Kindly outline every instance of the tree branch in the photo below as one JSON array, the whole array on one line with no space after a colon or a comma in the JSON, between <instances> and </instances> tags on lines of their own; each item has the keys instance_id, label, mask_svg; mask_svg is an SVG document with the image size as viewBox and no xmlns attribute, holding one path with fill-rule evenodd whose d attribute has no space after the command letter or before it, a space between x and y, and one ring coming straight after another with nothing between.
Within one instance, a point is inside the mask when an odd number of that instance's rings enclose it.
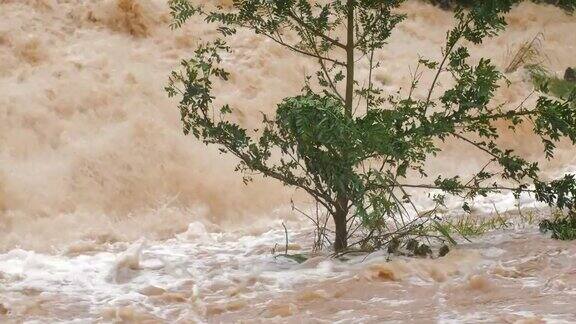
<instances>
[{"instance_id":1,"label":"tree branch","mask_svg":"<svg viewBox=\"0 0 576 324\"><path fill-rule=\"evenodd\" d=\"M330 37L322 33L308 24L303 20L296 15L291 11L288 11L288 16L296 21L299 25L313 33L315 35L327 41L331 44L340 48L345 49L346 49L346 45L343 44L337 40Z\"/></svg>"},{"instance_id":2,"label":"tree branch","mask_svg":"<svg viewBox=\"0 0 576 324\"><path fill-rule=\"evenodd\" d=\"M288 48L289 49L295 52L315 58L321 60L328 61L340 66L345 66L347 65L343 62L331 58L318 55L308 52L299 49L294 46L287 43L286 43L280 39L277 39L272 36L268 34L261 34L269 38L278 44Z\"/></svg>"}]
</instances>

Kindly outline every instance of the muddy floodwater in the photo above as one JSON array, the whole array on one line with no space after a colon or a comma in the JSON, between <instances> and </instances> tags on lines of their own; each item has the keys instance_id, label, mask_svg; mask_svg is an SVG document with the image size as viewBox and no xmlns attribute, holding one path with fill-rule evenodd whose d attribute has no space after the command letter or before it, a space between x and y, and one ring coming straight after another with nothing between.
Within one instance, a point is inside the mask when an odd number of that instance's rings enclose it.
<instances>
[{"instance_id":1,"label":"muddy floodwater","mask_svg":"<svg viewBox=\"0 0 576 324\"><path fill-rule=\"evenodd\" d=\"M293 212L287 203L308 204L302 194L266 179L257 178L248 187L234 171L235 160L182 135L177 104L164 93L168 74L202 42L215 38L214 26L193 19L177 32L169 29L170 16L166 0L0 0L0 323L232 323L236 322L345 323L413 322L418 323L576 323L576 244L552 240L537 230L536 223L525 220L459 243L447 256L435 259L407 258L380 253L347 256L342 260L320 253L301 263L271 253L286 244L282 223L289 225L289 253L309 253L314 239L306 219ZM228 41L233 49L223 63L231 72L230 83L214 85L218 102L231 104L240 124L256 129L263 113L272 113L282 98L298 94L307 75L315 72L315 63L288 52L258 36L242 30ZM546 68L560 77L568 66L576 67L576 18L553 6L522 2L507 15L508 29L480 46L471 46L471 61L486 57L503 70L519 47L538 34ZM408 15L375 58L385 63L374 75L375 84L392 94L407 88L419 56L437 59L447 30L453 25L452 14L420 1L408 1L399 9ZM554 160L544 162L542 147L527 127L512 135L505 125L496 125L501 133L501 145L541 162L545 179L576 171L576 150L562 143ZM485 157L449 141L439 144L445 152L425 166L431 174L468 175L486 163ZM512 210L534 208L547 212L530 197L497 196L471 204L474 213L484 218ZM494 102L516 107L533 91L533 85L525 70L519 69L506 75L511 84L498 89ZM206 6L227 5L232 1L201 0ZM359 63L358 78L367 75L368 63ZM425 207L426 194L413 200ZM458 213L456 204L445 212L453 216ZM430 82L431 75L423 74L422 83ZM426 96L422 88L414 96ZM535 104L533 96L525 104Z\"/></svg>"},{"instance_id":2,"label":"muddy floodwater","mask_svg":"<svg viewBox=\"0 0 576 324\"><path fill-rule=\"evenodd\" d=\"M342 261L319 255L300 263L281 257L274 257L271 252L275 244L284 242L284 231L271 231L254 236L241 236L230 233L208 233L200 223L193 223L187 232L167 241L124 243L107 245L75 246L57 256L16 249L0 256L2 294L0 301L4 308L3 322L37 321L42 322L138 322L147 323L168 322L189 323L198 322L229 323L233 322L348 323L408 322L421 323L433 322L546 323L573 323L576 319L573 309L576 299L576 245L549 239L530 227L488 234L469 243L461 243L446 256L438 259L390 258L382 253L352 256ZM290 252L299 253L300 245L289 244ZM296 235L294 239L305 243L307 235Z\"/></svg>"}]
</instances>

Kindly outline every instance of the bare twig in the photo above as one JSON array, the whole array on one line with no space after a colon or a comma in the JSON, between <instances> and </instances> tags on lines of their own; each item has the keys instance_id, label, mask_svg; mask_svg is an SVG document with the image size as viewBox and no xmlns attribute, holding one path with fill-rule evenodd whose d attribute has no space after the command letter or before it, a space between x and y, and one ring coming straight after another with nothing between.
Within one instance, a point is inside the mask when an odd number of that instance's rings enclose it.
<instances>
[{"instance_id":1,"label":"bare twig","mask_svg":"<svg viewBox=\"0 0 576 324\"><path fill-rule=\"evenodd\" d=\"M288 255L288 249L289 245L288 240L288 232L286 227L283 221L282 224L283 228L284 226L285 234L285 255Z\"/></svg>"}]
</instances>

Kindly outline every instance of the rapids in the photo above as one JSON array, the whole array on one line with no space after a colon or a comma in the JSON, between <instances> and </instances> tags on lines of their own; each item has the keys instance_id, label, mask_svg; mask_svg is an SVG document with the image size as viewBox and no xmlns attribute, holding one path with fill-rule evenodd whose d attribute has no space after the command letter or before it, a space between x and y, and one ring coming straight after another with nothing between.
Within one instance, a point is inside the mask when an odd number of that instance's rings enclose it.
<instances>
[{"instance_id":1,"label":"rapids","mask_svg":"<svg viewBox=\"0 0 576 324\"><path fill-rule=\"evenodd\" d=\"M289 200L303 201L298 193L262 178L246 187L234 172L235 160L182 135L176 103L163 91L169 72L201 42L214 37L213 27L193 20L180 30L170 31L166 0L0 0L0 273L0 322L253 322L257 318L265 322L481 322L528 323L576 321L571 305L576 302L575 246L553 241L535 232L532 226L517 224L511 231L491 233L470 243L463 242L445 258L434 260L395 259L387 264L387 255L353 256L346 263L320 255L301 264L270 254L275 244L285 243L280 221L288 223L292 250L307 249L312 239L307 223L287 207ZM260 122L261 112L271 113L281 98L298 93L306 74L314 72L314 64L249 33L241 32L229 41L234 51L225 60L232 73L231 82L217 86L218 100L232 104L240 122L250 127ZM509 29L472 51L473 59L487 56L503 69L520 44L542 31L547 67L560 75L567 66L576 66L576 32L576 19L551 6L522 3L508 15ZM378 56L385 64L375 77L378 83L391 92L406 88L419 55L437 57L447 29L452 25L451 13L417 1L409 1L400 9L409 15ZM429 168L437 172L447 170L464 174L484 163L465 147L445 143L446 155L431 161ZM496 100L515 106L531 92L533 86L521 69L506 76L513 84L500 90ZM575 149L564 146L544 171L550 176L576 170ZM538 159L542 148L526 136L509 136L503 126L503 144ZM510 196L500 196L476 203L476 209L483 213L516 208ZM528 196L521 207L540 207ZM207 5L224 4L231 1L205 1Z\"/></svg>"}]
</instances>

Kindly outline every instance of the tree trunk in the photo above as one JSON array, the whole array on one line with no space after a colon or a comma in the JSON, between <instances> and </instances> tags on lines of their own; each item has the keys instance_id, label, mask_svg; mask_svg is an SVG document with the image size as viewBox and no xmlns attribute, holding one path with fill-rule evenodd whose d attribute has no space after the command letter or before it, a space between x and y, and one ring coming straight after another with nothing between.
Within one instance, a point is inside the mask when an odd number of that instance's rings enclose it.
<instances>
[{"instance_id":1,"label":"tree trunk","mask_svg":"<svg viewBox=\"0 0 576 324\"><path fill-rule=\"evenodd\" d=\"M344 250L348 247L347 239L348 239L347 225L348 205L347 207L348 201L343 195L338 195L338 196L333 217L335 225L335 230L336 234L335 237L334 248L336 252L340 252Z\"/></svg>"},{"instance_id":2,"label":"tree trunk","mask_svg":"<svg viewBox=\"0 0 576 324\"><path fill-rule=\"evenodd\" d=\"M354 76L355 72L354 51L354 7L353 0L348 0L347 3L347 39L346 50L347 54L346 65L346 87L345 108L345 112L347 116L352 117L352 112L354 93Z\"/></svg>"},{"instance_id":3,"label":"tree trunk","mask_svg":"<svg viewBox=\"0 0 576 324\"><path fill-rule=\"evenodd\" d=\"M350 118L352 117L353 109L354 87L354 74L355 70L354 53L355 42L354 41L354 0L347 0L347 37L346 52L347 56L346 61L346 85L345 108L345 114ZM348 205L349 201L345 193L338 193L335 205L335 210L333 216L336 234L335 237L334 248L336 252L340 252L348 248L348 231L347 227Z\"/></svg>"}]
</instances>

